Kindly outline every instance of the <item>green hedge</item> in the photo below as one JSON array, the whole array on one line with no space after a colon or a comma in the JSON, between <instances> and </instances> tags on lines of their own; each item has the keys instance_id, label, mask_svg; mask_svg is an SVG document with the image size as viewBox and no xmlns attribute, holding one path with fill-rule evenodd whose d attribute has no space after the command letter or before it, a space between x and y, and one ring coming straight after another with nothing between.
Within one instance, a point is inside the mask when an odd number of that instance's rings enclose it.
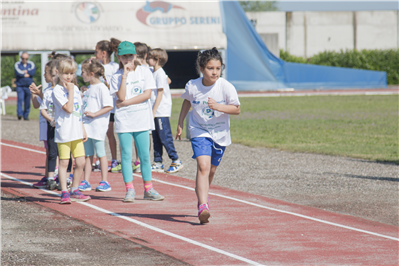
<instances>
[{"instance_id":1,"label":"green hedge","mask_svg":"<svg viewBox=\"0 0 399 266\"><path fill-rule=\"evenodd\" d=\"M348 50L338 52L328 51L319 53L308 59L291 55L287 51L280 50L280 58L285 61L290 62L310 64L350 68L370 70L381 71L387 72L387 82L391 85L395 85L399 84L399 50L392 50Z\"/></svg>"},{"instance_id":2,"label":"green hedge","mask_svg":"<svg viewBox=\"0 0 399 266\"><path fill-rule=\"evenodd\" d=\"M19 55L1 55L1 88L8 85L14 90L16 89L12 85L12 80L15 78L14 65L19 59ZM30 55L29 58L30 61L34 62L36 69L35 75L33 76L33 80L37 85L41 84L42 78L41 80L42 75L41 70L41 55ZM85 59L90 58L94 56L93 54L80 54L75 56L75 61L79 64L85 60ZM88 83L85 83L81 77L78 77L79 88L84 85L88 86Z\"/></svg>"}]
</instances>

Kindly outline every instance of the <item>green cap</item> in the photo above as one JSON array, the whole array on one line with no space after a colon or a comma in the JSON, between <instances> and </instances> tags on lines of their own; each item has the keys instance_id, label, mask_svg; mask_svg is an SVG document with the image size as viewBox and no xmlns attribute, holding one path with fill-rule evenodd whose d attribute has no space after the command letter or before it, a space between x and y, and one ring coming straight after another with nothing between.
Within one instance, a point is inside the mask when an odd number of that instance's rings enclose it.
<instances>
[{"instance_id":1,"label":"green cap","mask_svg":"<svg viewBox=\"0 0 399 266\"><path fill-rule=\"evenodd\" d=\"M120 43L118 47L118 54L119 56L127 54L136 54L135 45L133 43L126 41L124 41Z\"/></svg>"}]
</instances>

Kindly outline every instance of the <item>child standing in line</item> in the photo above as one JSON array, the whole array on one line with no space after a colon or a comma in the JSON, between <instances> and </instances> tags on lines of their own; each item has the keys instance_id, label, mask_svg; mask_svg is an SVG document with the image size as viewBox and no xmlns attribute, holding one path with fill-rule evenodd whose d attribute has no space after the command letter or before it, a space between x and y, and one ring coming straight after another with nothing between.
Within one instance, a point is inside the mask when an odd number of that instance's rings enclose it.
<instances>
[{"instance_id":1,"label":"child standing in line","mask_svg":"<svg viewBox=\"0 0 399 266\"><path fill-rule=\"evenodd\" d=\"M111 60L112 53L115 53L117 56L117 48L121 41L111 37L110 41L106 40L99 41L96 45L95 56L97 60L100 60L104 67L104 73L105 77L103 81L109 87L112 76L119 70L119 64ZM111 165L108 169L108 171L112 171L112 168L116 168L119 164L117 160L117 146L116 139L114 133L114 121L115 106L116 98L114 98L114 107L111 111L109 118L109 121L107 133L112 160Z\"/></svg>"},{"instance_id":2,"label":"child standing in line","mask_svg":"<svg viewBox=\"0 0 399 266\"><path fill-rule=\"evenodd\" d=\"M154 125L151 108L149 100L151 94L151 90L155 88L155 83L151 73L147 68L135 65L136 53L134 44L125 40L118 47L118 52L120 60L120 70L112 77L111 84L111 93L117 96L117 108L115 112L115 131L118 135L121 148L121 160L122 174L127 191L123 202L134 202L135 192L133 185L132 169L131 165L132 155L132 139L134 138L141 163L141 171L144 184L144 200L162 200L165 198L153 189L149 148L150 143L149 138L149 130L154 130Z\"/></svg>"},{"instance_id":3,"label":"child standing in line","mask_svg":"<svg viewBox=\"0 0 399 266\"><path fill-rule=\"evenodd\" d=\"M56 126L55 129L55 142L57 143L60 162L59 163L59 180L61 187L61 204L69 204L73 201L86 201L91 199L90 196L86 196L81 193L78 188L85 163L85 152L83 143L88 139L83 125L81 109L82 107L82 101L78 87L72 82L76 80L75 73L77 69L76 63L70 59L63 59L59 61L57 68L58 74L52 96L54 104ZM69 193L67 189L66 171L70 157L71 151L75 159L75 168L71 188Z\"/></svg>"},{"instance_id":4,"label":"child standing in line","mask_svg":"<svg viewBox=\"0 0 399 266\"><path fill-rule=\"evenodd\" d=\"M94 152L95 148L97 156L100 160L102 180L96 188L96 191L110 191L111 187L107 179L108 169L108 162L105 150L104 141L108 128L110 112L113 108L113 101L108 88L105 84L101 82L99 78L102 77L105 79L104 74L104 68L100 61L93 59L88 59L82 62L82 72L81 74L85 82L91 82L88 90L84 92L83 99L83 113L84 111L83 121L84 127L86 131L88 139L84 144L86 156L86 161L84 178L79 186L79 191L90 191L91 187L89 179L91 175Z\"/></svg>"},{"instance_id":5,"label":"child standing in line","mask_svg":"<svg viewBox=\"0 0 399 266\"><path fill-rule=\"evenodd\" d=\"M185 93L181 96L184 100L180 114L177 130L176 139L181 139L183 124L185 118L191 106L192 110L189 121L189 127L193 152L193 157L197 162L196 187L196 192L198 200L198 216L201 224L209 222L210 213L208 197L209 187L214 177L217 168L223 156L226 146L231 145L229 115L238 115L240 112L240 104L237 93L233 85L226 80L220 77L221 71L224 66L222 58L217 49L213 48L199 53L197 59L197 68L204 76L190 81L186 84Z\"/></svg>"},{"instance_id":6,"label":"child standing in line","mask_svg":"<svg viewBox=\"0 0 399 266\"><path fill-rule=\"evenodd\" d=\"M46 188L49 175L48 170L48 162L49 152L47 140L47 122L45 118L44 118L39 111L39 141L43 141L46 151L45 172L45 176L38 182L32 185L36 188ZM32 104L35 109L39 108L43 100L43 96L46 91L51 87L51 85L43 90L39 89L43 86L41 85L37 86L33 83L29 86L32 96ZM51 60L45 66L45 70L44 77L46 82L48 83L52 82L50 70Z\"/></svg>"},{"instance_id":7,"label":"child standing in line","mask_svg":"<svg viewBox=\"0 0 399 266\"><path fill-rule=\"evenodd\" d=\"M173 141L173 136L171 130L169 118L171 115L172 103L169 85L167 82L167 77L162 67L166 64L168 57L166 51L157 48L150 51L148 57L148 64L154 68L153 76L156 84L156 90L154 90L155 97L155 101L153 105L153 112L155 128L152 133L154 150L154 163L152 166L152 171L164 172L164 168L162 161L163 147L165 147L169 157L172 161L171 165L165 172L170 173L174 173L183 168L183 165L177 154Z\"/></svg>"}]
</instances>

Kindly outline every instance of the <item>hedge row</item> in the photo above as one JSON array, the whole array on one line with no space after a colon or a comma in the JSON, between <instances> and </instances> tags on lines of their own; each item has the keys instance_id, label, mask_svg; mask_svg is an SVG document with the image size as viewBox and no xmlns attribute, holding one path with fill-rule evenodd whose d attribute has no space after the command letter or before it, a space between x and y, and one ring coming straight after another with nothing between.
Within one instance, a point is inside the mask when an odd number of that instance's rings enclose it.
<instances>
[{"instance_id":1,"label":"hedge row","mask_svg":"<svg viewBox=\"0 0 399 266\"><path fill-rule=\"evenodd\" d=\"M395 50L391 49L392 50L347 50L338 52L328 51L319 53L308 59L291 55L287 51L280 50L280 58L285 61L299 63L320 65L351 68L368 70L383 71L387 72L387 80L388 84L393 85L399 84L399 49Z\"/></svg>"}]
</instances>

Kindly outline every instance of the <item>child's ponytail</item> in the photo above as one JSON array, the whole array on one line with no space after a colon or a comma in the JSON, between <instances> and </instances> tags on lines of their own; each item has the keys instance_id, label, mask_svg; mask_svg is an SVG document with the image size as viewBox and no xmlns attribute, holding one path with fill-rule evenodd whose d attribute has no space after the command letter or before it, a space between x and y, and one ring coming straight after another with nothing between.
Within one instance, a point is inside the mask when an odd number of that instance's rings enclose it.
<instances>
[{"instance_id":1,"label":"child's ponytail","mask_svg":"<svg viewBox=\"0 0 399 266\"><path fill-rule=\"evenodd\" d=\"M94 75L97 79L98 78L102 77L104 79L104 83L109 89L109 85L106 79L105 75L105 71L104 67L99 60L95 59L87 59L82 62L82 69L86 71L88 73L94 73Z\"/></svg>"}]
</instances>

